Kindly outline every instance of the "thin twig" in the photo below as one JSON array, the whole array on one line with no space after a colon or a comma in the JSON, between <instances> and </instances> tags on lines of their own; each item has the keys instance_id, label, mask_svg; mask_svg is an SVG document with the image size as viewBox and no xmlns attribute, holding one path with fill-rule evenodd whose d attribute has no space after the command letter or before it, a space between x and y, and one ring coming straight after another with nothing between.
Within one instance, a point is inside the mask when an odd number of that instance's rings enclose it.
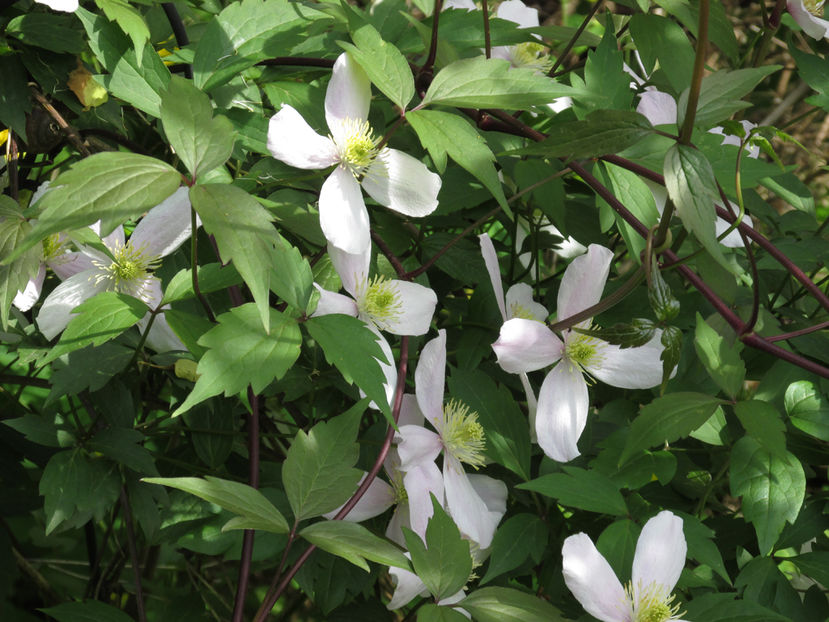
<instances>
[{"instance_id":1,"label":"thin twig","mask_svg":"<svg viewBox=\"0 0 829 622\"><path fill-rule=\"evenodd\" d=\"M590 11L578 28L565 47L558 56L554 64L548 73L548 77L555 78L557 68L561 65L569 53L576 44L579 38L599 9L603 5L603 0L597 0L592 7Z\"/></svg>"},{"instance_id":2,"label":"thin twig","mask_svg":"<svg viewBox=\"0 0 829 622\"><path fill-rule=\"evenodd\" d=\"M123 485L120 492L120 500L124 515L124 522L127 535L128 548L133 570L135 585L135 594L137 613L139 622L147 622L141 576L141 571L135 537L132 514L125 488Z\"/></svg>"},{"instance_id":3,"label":"thin twig","mask_svg":"<svg viewBox=\"0 0 829 622\"><path fill-rule=\"evenodd\" d=\"M46 98L46 97L32 86L31 92L38 102L55 121L79 153L86 157L91 154L77 130L71 126Z\"/></svg>"},{"instance_id":4,"label":"thin twig","mask_svg":"<svg viewBox=\"0 0 829 622\"><path fill-rule=\"evenodd\" d=\"M189 38L181 17L174 3L170 2L163 2L162 7L173 31L178 48L183 48L189 44ZM193 79L193 70L191 64L184 64L184 74L187 79Z\"/></svg>"}]
</instances>

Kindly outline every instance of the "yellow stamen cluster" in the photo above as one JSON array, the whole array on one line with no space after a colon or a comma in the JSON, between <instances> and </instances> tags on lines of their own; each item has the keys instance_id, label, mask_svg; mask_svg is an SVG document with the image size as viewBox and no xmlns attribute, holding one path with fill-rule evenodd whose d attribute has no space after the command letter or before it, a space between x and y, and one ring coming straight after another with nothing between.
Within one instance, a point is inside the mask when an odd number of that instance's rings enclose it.
<instances>
[{"instance_id":1,"label":"yellow stamen cluster","mask_svg":"<svg viewBox=\"0 0 829 622\"><path fill-rule=\"evenodd\" d=\"M804 0L804 7L813 15L820 18L823 18L823 8L825 0Z\"/></svg>"},{"instance_id":2,"label":"yellow stamen cluster","mask_svg":"<svg viewBox=\"0 0 829 622\"><path fill-rule=\"evenodd\" d=\"M402 310L402 302L396 289L391 281L381 276L375 276L367 285L365 293L358 297L358 312L369 317L376 323L383 324L394 321L398 318Z\"/></svg>"},{"instance_id":3,"label":"yellow stamen cluster","mask_svg":"<svg viewBox=\"0 0 829 622\"><path fill-rule=\"evenodd\" d=\"M444 447L447 452L461 462L469 465L476 469L484 465L483 453L485 446L485 437L483 428L477 420L478 416L476 412L470 412L469 407L456 400L451 400L444 406L443 417L443 427L441 436Z\"/></svg>"},{"instance_id":4,"label":"yellow stamen cluster","mask_svg":"<svg viewBox=\"0 0 829 622\"><path fill-rule=\"evenodd\" d=\"M144 292L147 277L151 271L160 265L160 259L147 255L142 248L136 248L129 242L125 245L120 245L112 249L113 261L109 264L95 260L92 263L99 269L99 273L94 277L96 283L107 282L107 289L140 297Z\"/></svg>"},{"instance_id":5,"label":"yellow stamen cluster","mask_svg":"<svg viewBox=\"0 0 829 622\"><path fill-rule=\"evenodd\" d=\"M625 589L629 600L634 605L633 622L666 622L677 619L680 615L680 604L673 604L674 596L665 594L663 588L657 584L652 584L644 590L640 590L638 600L634 600L634 591L632 585L628 584Z\"/></svg>"},{"instance_id":6,"label":"yellow stamen cluster","mask_svg":"<svg viewBox=\"0 0 829 622\"><path fill-rule=\"evenodd\" d=\"M49 236L42 241L43 256L45 261L52 260L66 253L66 244L61 240L59 232Z\"/></svg>"},{"instance_id":7,"label":"yellow stamen cluster","mask_svg":"<svg viewBox=\"0 0 829 622\"><path fill-rule=\"evenodd\" d=\"M513 47L511 55L513 66L523 68L530 68L542 73L548 72L553 65L553 61L546 52L546 48L542 44L535 42L524 42Z\"/></svg>"},{"instance_id":8,"label":"yellow stamen cluster","mask_svg":"<svg viewBox=\"0 0 829 622\"><path fill-rule=\"evenodd\" d=\"M573 364L578 366L583 369L589 365L595 366L600 364L602 358L599 354L598 349L599 340L588 335L575 334L566 340L565 353L565 358Z\"/></svg>"},{"instance_id":9,"label":"yellow stamen cluster","mask_svg":"<svg viewBox=\"0 0 829 622\"><path fill-rule=\"evenodd\" d=\"M523 306L519 303L515 301L511 303L509 311L511 320L517 318L523 319L534 320L536 319L530 310Z\"/></svg>"},{"instance_id":10,"label":"yellow stamen cluster","mask_svg":"<svg viewBox=\"0 0 829 622\"><path fill-rule=\"evenodd\" d=\"M372 129L368 121L362 121L350 119L346 119L343 123L344 134L337 146L339 151L341 163L345 166L356 176L362 175L374 160L378 153L377 142L373 135Z\"/></svg>"}]
</instances>

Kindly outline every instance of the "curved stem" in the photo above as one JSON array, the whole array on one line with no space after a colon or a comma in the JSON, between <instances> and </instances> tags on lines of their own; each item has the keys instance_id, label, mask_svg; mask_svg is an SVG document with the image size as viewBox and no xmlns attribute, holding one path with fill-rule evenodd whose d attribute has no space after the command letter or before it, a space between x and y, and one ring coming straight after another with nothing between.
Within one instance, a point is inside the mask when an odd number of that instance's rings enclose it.
<instances>
[{"instance_id":1,"label":"curved stem","mask_svg":"<svg viewBox=\"0 0 829 622\"><path fill-rule=\"evenodd\" d=\"M576 44L579 38L599 9L603 5L603 0L597 0L592 7L590 11L578 28L565 47L558 56L555 62L547 75L552 78L556 76L556 71L561 65L569 53Z\"/></svg>"}]
</instances>

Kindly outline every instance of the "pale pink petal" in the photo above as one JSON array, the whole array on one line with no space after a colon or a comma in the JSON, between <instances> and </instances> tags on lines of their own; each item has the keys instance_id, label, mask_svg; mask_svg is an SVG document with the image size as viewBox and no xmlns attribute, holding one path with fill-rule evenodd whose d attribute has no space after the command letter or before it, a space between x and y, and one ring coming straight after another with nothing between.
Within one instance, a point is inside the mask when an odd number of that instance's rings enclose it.
<instances>
[{"instance_id":1,"label":"pale pink petal","mask_svg":"<svg viewBox=\"0 0 829 622\"><path fill-rule=\"evenodd\" d=\"M398 443L398 452L401 460L400 469L406 471L424 464L433 463L443 449L442 442L439 435L423 427L414 425L399 426L399 431L395 436Z\"/></svg>"},{"instance_id":2,"label":"pale pink petal","mask_svg":"<svg viewBox=\"0 0 829 622\"><path fill-rule=\"evenodd\" d=\"M636 110L648 119L653 126L677 124L677 106L676 101L670 94L654 90L646 90L640 95L640 99Z\"/></svg>"},{"instance_id":3,"label":"pale pink petal","mask_svg":"<svg viewBox=\"0 0 829 622\"><path fill-rule=\"evenodd\" d=\"M385 378L384 388L388 404L392 406L393 398L397 383L397 368L392 351L385 337L373 325L368 324L369 329L375 334L375 339L380 347L385 358L386 362L378 360L378 363ZM372 408L378 409L377 404L373 401L368 405ZM364 395L361 389L361 395Z\"/></svg>"},{"instance_id":4,"label":"pale pink petal","mask_svg":"<svg viewBox=\"0 0 829 622\"><path fill-rule=\"evenodd\" d=\"M396 335L422 335L428 332L437 302L436 294L432 289L415 283L397 280L392 280L387 285L396 292L396 300L400 302L400 309L391 317L384 318L378 317L371 317L375 324L381 329Z\"/></svg>"},{"instance_id":5,"label":"pale pink petal","mask_svg":"<svg viewBox=\"0 0 829 622\"><path fill-rule=\"evenodd\" d=\"M53 259L47 260L47 264L61 280L65 280L78 273L87 270L93 269L94 265L91 258L87 253L79 252L68 252ZM106 263L111 263L107 257Z\"/></svg>"},{"instance_id":6,"label":"pale pink petal","mask_svg":"<svg viewBox=\"0 0 829 622\"><path fill-rule=\"evenodd\" d=\"M566 360L562 360L546 377L540 390L536 418L536 432L539 445L547 456L559 462L568 462L579 455L577 443L585 426L589 407L588 389L581 370Z\"/></svg>"},{"instance_id":7,"label":"pale pink petal","mask_svg":"<svg viewBox=\"0 0 829 622\"><path fill-rule=\"evenodd\" d=\"M518 283L511 286L506 294L506 304L507 314L509 318L516 318L531 319L540 322L544 322L550 314L543 305L534 301L532 287L525 283Z\"/></svg>"},{"instance_id":8,"label":"pale pink petal","mask_svg":"<svg viewBox=\"0 0 829 622\"><path fill-rule=\"evenodd\" d=\"M427 420L440 432L443 424L443 404L445 377L446 353L446 330L440 329L437 337L426 343L422 350L415 372L415 383L417 402L420 409Z\"/></svg>"},{"instance_id":9,"label":"pale pink petal","mask_svg":"<svg viewBox=\"0 0 829 622\"><path fill-rule=\"evenodd\" d=\"M482 548L487 548L491 545L495 530L502 514L489 511L483 500L473 487L461 463L446 452L444 458L443 473L447 510L462 533L478 544Z\"/></svg>"},{"instance_id":10,"label":"pale pink petal","mask_svg":"<svg viewBox=\"0 0 829 622\"><path fill-rule=\"evenodd\" d=\"M362 186L371 197L380 204L404 215L415 217L422 217L432 213L438 205L437 197L441 186L441 178L430 170L421 162L408 154L395 149L383 149L369 167L362 181Z\"/></svg>"},{"instance_id":11,"label":"pale pink petal","mask_svg":"<svg viewBox=\"0 0 829 622\"><path fill-rule=\"evenodd\" d=\"M410 528L410 520L408 504L402 503L396 506L385 532L385 536L402 547L406 548L405 538L403 534L402 527Z\"/></svg>"},{"instance_id":12,"label":"pale pink petal","mask_svg":"<svg viewBox=\"0 0 829 622\"><path fill-rule=\"evenodd\" d=\"M425 543L425 535L428 522L434 511L431 495L435 497L440 505L444 506L444 478L436 464L432 460L422 463L405 473L403 477L403 483L408 499L408 511L410 527Z\"/></svg>"},{"instance_id":13,"label":"pale pink petal","mask_svg":"<svg viewBox=\"0 0 829 622\"><path fill-rule=\"evenodd\" d=\"M483 501L489 512L499 514L502 518L506 511L506 504L508 493L506 485L503 481L481 474L473 473L467 475L469 481L476 493Z\"/></svg>"},{"instance_id":14,"label":"pale pink petal","mask_svg":"<svg viewBox=\"0 0 829 622\"><path fill-rule=\"evenodd\" d=\"M345 125L346 120L362 122L367 121L371 95L371 87L369 79L362 68L344 52L336 60L332 72L332 76L326 91L325 102L325 110L326 120L334 140L339 143L346 136Z\"/></svg>"},{"instance_id":15,"label":"pale pink petal","mask_svg":"<svg viewBox=\"0 0 829 622\"><path fill-rule=\"evenodd\" d=\"M125 234L122 226L120 225L107 235L102 237L101 239L105 246L111 250L123 247L125 244ZM100 221L98 221L89 227L99 235L100 235ZM110 263L108 259L106 263Z\"/></svg>"},{"instance_id":16,"label":"pale pink petal","mask_svg":"<svg viewBox=\"0 0 829 622\"><path fill-rule=\"evenodd\" d=\"M588 248L588 252L574 259L566 269L561 281L557 301L557 319L561 321L598 303L601 297L608 276L613 254L608 248L592 243Z\"/></svg>"},{"instance_id":17,"label":"pale pink petal","mask_svg":"<svg viewBox=\"0 0 829 622\"><path fill-rule=\"evenodd\" d=\"M337 167L322 185L319 201L320 227L329 243L348 253L357 254L363 253L370 245L370 227L368 214L359 185L350 172L341 167Z\"/></svg>"},{"instance_id":18,"label":"pale pink petal","mask_svg":"<svg viewBox=\"0 0 829 622\"><path fill-rule=\"evenodd\" d=\"M320 286L314 283L320 295L317 306L312 316L313 317L335 314L342 314L357 317L358 313L357 306L353 299L341 294L322 289Z\"/></svg>"},{"instance_id":19,"label":"pale pink petal","mask_svg":"<svg viewBox=\"0 0 829 622\"><path fill-rule=\"evenodd\" d=\"M537 444L537 437L535 428L536 424L537 406L537 400L534 392L528 378L527 374L522 372L523 373L518 374L524 389L528 405L528 418L530 426L530 441Z\"/></svg>"},{"instance_id":20,"label":"pale pink petal","mask_svg":"<svg viewBox=\"0 0 829 622\"><path fill-rule=\"evenodd\" d=\"M417 575L409 571L395 567L389 567L389 572L395 585L395 590L390 602L386 605L387 609L392 610L398 609L406 605L417 596L425 596L429 593L425 585Z\"/></svg>"},{"instance_id":21,"label":"pale pink petal","mask_svg":"<svg viewBox=\"0 0 829 622\"><path fill-rule=\"evenodd\" d=\"M829 21L819 18L808 11L805 6L803 0L788 0L787 5L788 11L792 17L803 30L808 35L816 39L825 38L829 39Z\"/></svg>"},{"instance_id":22,"label":"pale pink petal","mask_svg":"<svg viewBox=\"0 0 829 622\"><path fill-rule=\"evenodd\" d=\"M512 63L513 57L513 46L493 46L490 53L490 57L496 59L505 60Z\"/></svg>"},{"instance_id":23,"label":"pale pink petal","mask_svg":"<svg viewBox=\"0 0 829 622\"><path fill-rule=\"evenodd\" d=\"M315 170L326 168L338 162L340 158L339 154L333 141L329 138L316 133L298 112L292 107L286 104L275 114L270 118L267 139L267 147L273 157L295 168Z\"/></svg>"},{"instance_id":24,"label":"pale pink petal","mask_svg":"<svg viewBox=\"0 0 829 622\"><path fill-rule=\"evenodd\" d=\"M607 561L598 551L589 537L582 532L566 538L562 547L562 568L565 584L586 611L602 622L630 622L632 613L622 585Z\"/></svg>"},{"instance_id":25,"label":"pale pink petal","mask_svg":"<svg viewBox=\"0 0 829 622\"><path fill-rule=\"evenodd\" d=\"M672 592L677 582L685 563L687 547L683 531L683 520L669 511L662 511L647 522L643 528L636 545L632 571L632 584L634 588L634 600L638 600L637 593L653 584L661 585L666 597Z\"/></svg>"},{"instance_id":26,"label":"pale pink petal","mask_svg":"<svg viewBox=\"0 0 829 622\"><path fill-rule=\"evenodd\" d=\"M38 267L38 271L34 277L30 278L23 290L17 292L13 300L13 305L22 312L29 311L34 305L40 297L46 272L44 263L40 263Z\"/></svg>"},{"instance_id":27,"label":"pale pink petal","mask_svg":"<svg viewBox=\"0 0 829 622\"><path fill-rule=\"evenodd\" d=\"M531 28L539 26L538 10L534 8L528 7L520 0L506 0L499 5L496 11L496 17L513 22L521 28Z\"/></svg>"},{"instance_id":28,"label":"pale pink petal","mask_svg":"<svg viewBox=\"0 0 829 622\"><path fill-rule=\"evenodd\" d=\"M506 308L501 276L496 253L492 241L486 233L479 235L481 250L484 261L494 292L496 301L504 321L508 319Z\"/></svg>"},{"instance_id":29,"label":"pale pink petal","mask_svg":"<svg viewBox=\"0 0 829 622\"><path fill-rule=\"evenodd\" d=\"M598 339L594 340L596 350L596 354L585 366L586 371L596 378L612 386L629 389L642 389L649 388L659 385L662 381L662 362L660 357L664 349L660 342L662 330L657 329L653 338L643 346L623 349Z\"/></svg>"},{"instance_id":30,"label":"pale pink petal","mask_svg":"<svg viewBox=\"0 0 829 622\"><path fill-rule=\"evenodd\" d=\"M191 224L191 206L189 198L189 190L186 186L182 186L158 205L151 209L137 224L130 238L133 247L141 250L144 255L150 257L163 257L172 253L190 238L192 231Z\"/></svg>"},{"instance_id":31,"label":"pale pink petal","mask_svg":"<svg viewBox=\"0 0 829 622\"><path fill-rule=\"evenodd\" d=\"M368 488L356 504L343 519L350 522L361 522L382 514L393 505L395 497L393 488L386 482L376 476L370 483ZM327 519L332 520L344 506L342 506L323 515ZM365 479L368 473L364 473L354 492Z\"/></svg>"},{"instance_id":32,"label":"pale pink petal","mask_svg":"<svg viewBox=\"0 0 829 622\"><path fill-rule=\"evenodd\" d=\"M173 331L162 312L157 315L150 328L146 341L146 345L151 349L159 353L171 351L187 351L187 347L184 344ZM143 332L151 314L147 313L138 323L138 328Z\"/></svg>"},{"instance_id":33,"label":"pale pink petal","mask_svg":"<svg viewBox=\"0 0 829 622\"><path fill-rule=\"evenodd\" d=\"M443 10L453 9L457 9L471 11L477 10L477 7L473 1L474 0L446 0L443 4Z\"/></svg>"},{"instance_id":34,"label":"pale pink petal","mask_svg":"<svg viewBox=\"0 0 829 622\"><path fill-rule=\"evenodd\" d=\"M411 425L423 426L425 419L417 404L416 396L412 394L403 394L400 412L398 420L398 426Z\"/></svg>"},{"instance_id":35,"label":"pale pink petal","mask_svg":"<svg viewBox=\"0 0 829 622\"><path fill-rule=\"evenodd\" d=\"M364 291L369 277L369 269L371 254L371 244L367 245L363 251L355 254L346 252L334 245L329 243L328 248L329 257L342 282L344 288L353 298L357 298L359 292Z\"/></svg>"},{"instance_id":36,"label":"pale pink petal","mask_svg":"<svg viewBox=\"0 0 829 622\"><path fill-rule=\"evenodd\" d=\"M95 271L85 271L71 277L57 286L46 298L36 318L36 322L42 334L50 340L63 330L72 318L72 310L86 300L106 289L106 282L97 283L94 281Z\"/></svg>"},{"instance_id":37,"label":"pale pink petal","mask_svg":"<svg viewBox=\"0 0 829 622\"><path fill-rule=\"evenodd\" d=\"M543 323L527 319L518 318L507 321L502 325L498 340L491 345L496 354L500 366L506 371L513 373L528 372L544 368L552 364L562 356L563 344L559 338Z\"/></svg>"}]
</instances>

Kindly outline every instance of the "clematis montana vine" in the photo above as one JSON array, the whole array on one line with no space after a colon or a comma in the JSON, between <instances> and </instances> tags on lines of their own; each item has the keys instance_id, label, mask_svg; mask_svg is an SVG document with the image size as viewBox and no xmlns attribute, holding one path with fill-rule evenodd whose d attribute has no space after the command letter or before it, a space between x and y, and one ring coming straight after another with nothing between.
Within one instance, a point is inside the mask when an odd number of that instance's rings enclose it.
<instances>
[{"instance_id":1,"label":"clematis montana vine","mask_svg":"<svg viewBox=\"0 0 829 622\"><path fill-rule=\"evenodd\" d=\"M503 324L499 338L492 346L503 370L513 373L531 372L555 364L544 380L538 398L535 428L538 442L545 454L557 461L566 462L579 455L577 442L585 426L589 407L588 386L584 374L616 387L633 389L648 388L661 384L662 376L660 330L646 345L624 349L597 338L582 334L570 329L564 331L560 340L543 322L516 317ZM563 320L599 303L614 253L601 245L591 244L586 254L574 259L565 271L558 293L558 318ZM590 319L577 324L575 328L590 328Z\"/></svg>"},{"instance_id":2,"label":"clematis montana vine","mask_svg":"<svg viewBox=\"0 0 829 622\"><path fill-rule=\"evenodd\" d=\"M610 565L598 551L589 537L583 533L572 535L565 539L562 549L564 582L589 615L603 622L667 622L680 620L679 606L671 594L684 567L687 547L683 532L682 519L668 511L662 511L645 524L636 545L632 570L632 582L624 588Z\"/></svg>"},{"instance_id":3,"label":"clematis montana vine","mask_svg":"<svg viewBox=\"0 0 829 622\"><path fill-rule=\"evenodd\" d=\"M46 339L51 339L64 330L72 317L72 310L86 300L103 291L115 291L133 296L142 300L152 309L156 309L163 298L160 280L151 274L162 258L174 252L191 234L191 210L187 187L182 187L149 212L138 223L127 242L121 226L101 240L111 253L112 257L91 248L84 247L72 257L73 274L56 287L45 300L35 320ZM152 324L147 340L148 345L156 351L179 350L186 349L160 314ZM150 318L149 314L139 322L139 327L146 327Z\"/></svg>"},{"instance_id":4,"label":"clematis montana vine","mask_svg":"<svg viewBox=\"0 0 829 622\"><path fill-rule=\"evenodd\" d=\"M484 464L485 437L483 428L477 420L477 414L459 401L452 400L444 405L444 389L446 354L446 330L440 330L439 335L424 346L415 372L415 382L417 405L436 432L432 432L420 425L401 425L397 437L402 471L407 472L416 467L434 462L438 455L443 454L442 470L447 511L463 534L484 550L490 546L497 525L504 513L507 491L504 483L487 477L488 496L503 499L502 506L492 510L463 468L464 463L476 469Z\"/></svg>"},{"instance_id":5,"label":"clematis montana vine","mask_svg":"<svg viewBox=\"0 0 829 622\"><path fill-rule=\"evenodd\" d=\"M788 0L787 7L789 13L806 34L813 38L818 39L824 38L829 39L829 21L822 19L824 2L823 0Z\"/></svg>"},{"instance_id":6,"label":"clematis montana vine","mask_svg":"<svg viewBox=\"0 0 829 622\"><path fill-rule=\"evenodd\" d=\"M417 159L398 150L381 146L367 119L371 94L371 87L367 75L345 52L336 59L325 99L325 116L331 134L327 137L317 134L293 107L285 105L270 119L267 142L268 148L274 158L300 169L322 169L337 165L322 185L319 201L320 225L328 242L346 252L358 255L370 246L369 219L360 186L378 203L407 216L420 217L428 215L436 209L441 180Z\"/></svg>"},{"instance_id":7,"label":"clematis montana vine","mask_svg":"<svg viewBox=\"0 0 829 622\"><path fill-rule=\"evenodd\" d=\"M34 0L37 2L48 6L54 10L64 12L75 12L79 6L78 0Z\"/></svg>"}]
</instances>

